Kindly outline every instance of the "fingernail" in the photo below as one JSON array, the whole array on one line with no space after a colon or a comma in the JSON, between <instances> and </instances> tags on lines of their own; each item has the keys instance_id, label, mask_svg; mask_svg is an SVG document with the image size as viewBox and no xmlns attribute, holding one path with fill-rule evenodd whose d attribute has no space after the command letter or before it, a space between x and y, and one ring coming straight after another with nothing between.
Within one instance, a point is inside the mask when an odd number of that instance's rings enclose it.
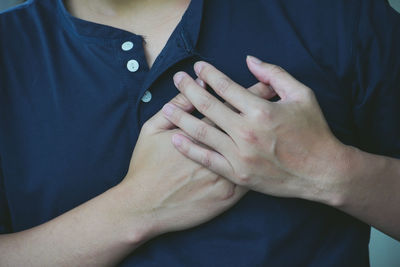
<instances>
[{"instance_id":1,"label":"fingernail","mask_svg":"<svg viewBox=\"0 0 400 267\"><path fill-rule=\"evenodd\" d=\"M182 144L183 140L183 138L179 135L173 135L172 140L173 144L177 146L180 146Z\"/></svg>"},{"instance_id":2,"label":"fingernail","mask_svg":"<svg viewBox=\"0 0 400 267\"><path fill-rule=\"evenodd\" d=\"M172 115L175 109L175 106L171 104L167 103L169 104L164 105L164 107L162 109L164 113L168 116Z\"/></svg>"},{"instance_id":3,"label":"fingernail","mask_svg":"<svg viewBox=\"0 0 400 267\"><path fill-rule=\"evenodd\" d=\"M259 65L263 62L261 60L253 56L248 55L248 59L251 60L249 61L257 65Z\"/></svg>"},{"instance_id":4,"label":"fingernail","mask_svg":"<svg viewBox=\"0 0 400 267\"><path fill-rule=\"evenodd\" d=\"M178 87L180 83L185 75L185 73L183 72L179 72L175 74L174 77L173 76L175 86Z\"/></svg>"},{"instance_id":5,"label":"fingernail","mask_svg":"<svg viewBox=\"0 0 400 267\"><path fill-rule=\"evenodd\" d=\"M200 62L202 61L195 63L194 68L196 74L198 77L200 73L204 66L204 62Z\"/></svg>"}]
</instances>

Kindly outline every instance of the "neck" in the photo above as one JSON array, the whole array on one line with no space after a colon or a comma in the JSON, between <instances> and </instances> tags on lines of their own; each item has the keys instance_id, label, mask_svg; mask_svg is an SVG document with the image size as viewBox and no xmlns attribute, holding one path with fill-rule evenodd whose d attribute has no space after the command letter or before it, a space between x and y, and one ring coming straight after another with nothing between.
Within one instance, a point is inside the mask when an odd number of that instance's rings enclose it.
<instances>
[{"instance_id":1,"label":"neck","mask_svg":"<svg viewBox=\"0 0 400 267\"><path fill-rule=\"evenodd\" d=\"M140 14L144 14L153 13L159 11L164 11L174 9L178 7L186 6L191 1L185 0L65 0L66 4L72 11L77 9L78 5L80 9L85 9L95 15L102 16L123 18L129 16L135 15L136 16L140 16Z\"/></svg>"},{"instance_id":2,"label":"neck","mask_svg":"<svg viewBox=\"0 0 400 267\"><path fill-rule=\"evenodd\" d=\"M162 29L163 27L178 19L182 14L184 10L188 7L190 0L64 0L67 9L74 16L99 23L107 22L112 25L118 27L137 32L138 34L147 33L153 29ZM137 27L131 25L136 25Z\"/></svg>"},{"instance_id":3,"label":"neck","mask_svg":"<svg viewBox=\"0 0 400 267\"><path fill-rule=\"evenodd\" d=\"M63 0L68 11L74 16L86 20L119 28L143 36L145 40L145 45L144 45L146 56L149 66L151 66L157 56L166 43L173 30L190 4L191 0Z\"/></svg>"}]
</instances>

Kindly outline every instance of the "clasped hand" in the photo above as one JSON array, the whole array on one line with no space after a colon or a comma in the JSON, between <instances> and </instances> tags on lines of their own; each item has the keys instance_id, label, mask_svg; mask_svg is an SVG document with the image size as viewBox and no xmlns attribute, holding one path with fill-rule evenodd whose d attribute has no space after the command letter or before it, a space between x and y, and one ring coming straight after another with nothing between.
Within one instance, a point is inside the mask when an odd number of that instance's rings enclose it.
<instances>
[{"instance_id":1,"label":"clasped hand","mask_svg":"<svg viewBox=\"0 0 400 267\"><path fill-rule=\"evenodd\" d=\"M334 177L336 171L334 162L340 160L344 145L337 140L330 130L312 90L295 79L280 67L262 62L254 57L247 57L248 68L260 82L252 87L252 91L264 91L264 96L259 96L242 87L207 62L197 62L194 67L197 76L228 103L231 107L221 102L187 74L181 71L174 76L175 86L193 105L201 113L213 123L196 118L188 112L171 103L166 104L163 108L163 113L166 118L184 132L173 134L172 141L175 147L188 158L229 179L234 183L262 193L284 197L298 197L310 199L311 195L323 190L324 184ZM268 101L276 93L281 99L276 102ZM264 90L267 85L270 90Z\"/></svg>"}]
</instances>

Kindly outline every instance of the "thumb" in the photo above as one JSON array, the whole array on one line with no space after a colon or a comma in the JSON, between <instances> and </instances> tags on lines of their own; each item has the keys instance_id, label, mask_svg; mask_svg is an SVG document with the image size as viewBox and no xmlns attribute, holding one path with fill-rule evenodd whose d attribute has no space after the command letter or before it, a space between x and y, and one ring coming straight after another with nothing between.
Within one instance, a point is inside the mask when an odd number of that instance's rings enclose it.
<instances>
[{"instance_id":1,"label":"thumb","mask_svg":"<svg viewBox=\"0 0 400 267\"><path fill-rule=\"evenodd\" d=\"M248 92L249 91L255 95L260 97L266 100L269 100L275 96L276 96L276 92L275 91L270 85L260 82L248 88Z\"/></svg>"},{"instance_id":2,"label":"thumb","mask_svg":"<svg viewBox=\"0 0 400 267\"><path fill-rule=\"evenodd\" d=\"M146 122L151 129L151 130L156 132L162 130L169 130L174 128L177 127L173 124L168 120L167 120L163 114L162 110L158 112L151 118ZM185 111L190 113L195 109L193 105L184 95L180 93L171 100L169 102L180 108ZM206 87L205 83L202 80L198 79L195 81L201 86L204 88Z\"/></svg>"},{"instance_id":3,"label":"thumb","mask_svg":"<svg viewBox=\"0 0 400 267\"><path fill-rule=\"evenodd\" d=\"M279 96L283 100L287 100L295 98L300 93L304 92L307 87L298 81L281 67L263 62L257 58L250 56L248 56L246 60L249 69L254 76L261 82L265 84L270 85Z\"/></svg>"}]
</instances>

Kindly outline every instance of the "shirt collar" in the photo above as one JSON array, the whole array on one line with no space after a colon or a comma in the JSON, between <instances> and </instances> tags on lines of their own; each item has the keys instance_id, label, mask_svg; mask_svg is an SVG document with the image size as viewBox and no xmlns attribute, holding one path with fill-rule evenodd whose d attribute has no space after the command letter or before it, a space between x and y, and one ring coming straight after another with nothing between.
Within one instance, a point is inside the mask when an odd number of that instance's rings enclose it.
<instances>
[{"instance_id":1,"label":"shirt collar","mask_svg":"<svg viewBox=\"0 0 400 267\"><path fill-rule=\"evenodd\" d=\"M57 0L57 11L61 17L61 22L68 31L78 36L88 40L95 40L97 39L110 40L132 38L132 37L139 36L133 33L110 26L84 20L78 18L70 14L67 10L62 0ZM175 30L173 34L179 34L187 51L192 51L196 45L199 35L203 9L203 0L192 0Z\"/></svg>"}]
</instances>

